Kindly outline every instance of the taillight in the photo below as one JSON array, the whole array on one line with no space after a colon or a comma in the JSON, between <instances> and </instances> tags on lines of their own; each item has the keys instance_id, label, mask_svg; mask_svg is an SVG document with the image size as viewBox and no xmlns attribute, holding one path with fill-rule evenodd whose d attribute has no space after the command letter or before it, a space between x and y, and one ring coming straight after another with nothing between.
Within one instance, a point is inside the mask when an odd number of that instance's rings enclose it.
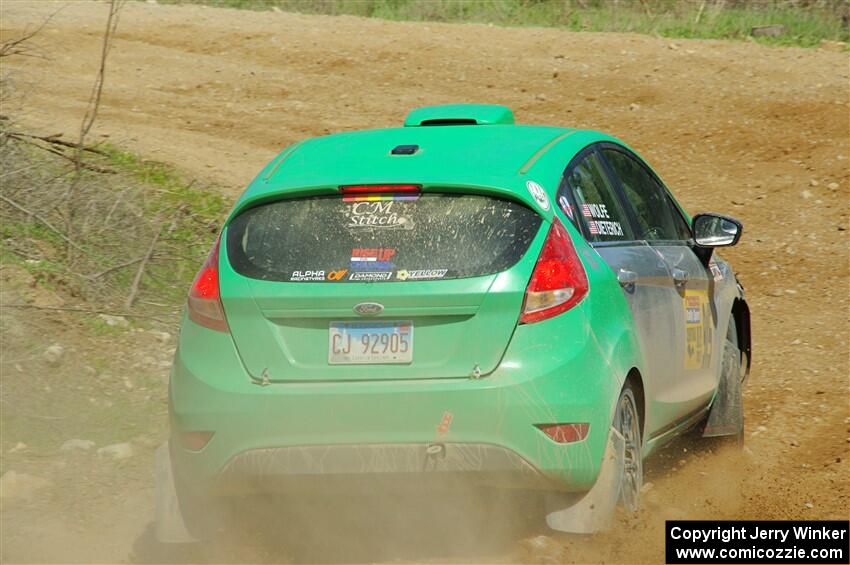
<instances>
[{"instance_id":1,"label":"taillight","mask_svg":"<svg viewBox=\"0 0 850 565\"><path fill-rule=\"evenodd\" d=\"M404 193L420 192L422 186L418 184L363 184L361 185L344 185L339 187L340 192L344 194L362 194L387 192Z\"/></svg>"},{"instance_id":2,"label":"taillight","mask_svg":"<svg viewBox=\"0 0 850 565\"><path fill-rule=\"evenodd\" d=\"M196 276L189 293L188 300L188 314L190 319L203 326L216 331L227 332L228 328L220 297L218 264L219 258L220 237L215 243L199 272Z\"/></svg>"},{"instance_id":3,"label":"taillight","mask_svg":"<svg viewBox=\"0 0 850 565\"><path fill-rule=\"evenodd\" d=\"M588 292L588 283L586 274L568 234L563 225L555 218L549 231L527 288L519 322L527 324L542 321L567 311L581 301Z\"/></svg>"}]
</instances>

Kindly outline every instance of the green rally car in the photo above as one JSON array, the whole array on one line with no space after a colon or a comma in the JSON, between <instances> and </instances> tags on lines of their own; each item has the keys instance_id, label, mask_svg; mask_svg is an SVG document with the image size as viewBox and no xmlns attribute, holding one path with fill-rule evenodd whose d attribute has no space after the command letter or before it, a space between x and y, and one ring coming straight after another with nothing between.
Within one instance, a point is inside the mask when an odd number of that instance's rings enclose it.
<instances>
[{"instance_id":1,"label":"green rally car","mask_svg":"<svg viewBox=\"0 0 850 565\"><path fill-rule=\"evenodd\" d=\"M592 531L602 526L617 500L628 509L637 508L644 458L674 436L702 424L705 435L742 436L741 386L750 364L750 322L743 291L729 265L712 254L713 248L737 243L743 229L737 220L716 214L687 215L644 161L618 139L593 131L515 124L512 112L504 106L464 104L420 108L410 113L402 128L351 132L306 140L289 147L264 168L239 199L191 289L170 379L170 441L157 452L158 530L161 540L209 536L215 500L248 492L297 490L305 481L331 487L349 480L376 480L386 487L459 477L480 486L549 492L549 526L566 531Z\"/></svg>"}]
</instances>

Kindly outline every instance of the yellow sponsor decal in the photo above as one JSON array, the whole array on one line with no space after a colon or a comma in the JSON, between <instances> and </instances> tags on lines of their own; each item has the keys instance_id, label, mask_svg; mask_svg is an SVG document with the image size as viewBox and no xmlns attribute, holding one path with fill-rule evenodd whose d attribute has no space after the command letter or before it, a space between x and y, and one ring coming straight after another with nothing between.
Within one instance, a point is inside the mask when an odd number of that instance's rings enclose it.
<instances>
[{"instance_id":1,"label":"yellow sponsor decal","mask_svg":"<svg viewBox=\"0 0 850 565\"><path fill-rule=\"evenodd\" d=\"M683 303L686 327L685 369L695 369L708 367L711 359L712 339L712 316L707 291L701 290L686 290Z\"/></svg>"}]
</instances>

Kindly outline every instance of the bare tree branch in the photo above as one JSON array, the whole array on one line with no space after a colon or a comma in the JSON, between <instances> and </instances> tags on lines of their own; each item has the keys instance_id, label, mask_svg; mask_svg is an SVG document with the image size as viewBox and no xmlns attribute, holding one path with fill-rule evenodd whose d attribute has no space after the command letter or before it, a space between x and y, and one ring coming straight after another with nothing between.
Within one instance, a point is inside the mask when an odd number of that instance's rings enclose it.
<instances>
[{"instance_id":1,"label":"bare tree branch","mask_svg":"<svg viewBox=\"0 0 850 565\"><path fill-rule=\"evenodd\" d=\"M41 136L19 132L7 132L6 135L19 138L22 136L52 144L70 148L78 149L104 156L109 155L104 151L91 146L84 146L80 147L78 144L69 142L59 139L62 135L61 133L48 136Z\"/></svg>"},{"instance_id":2,"label":"bare tree branch","mask_svg":"<svg viewBox=\"0 0 850 565\"><path fill-rule=\"evenodd\" d=\"M30 40L41 32L44 28L64 7L64 5L44 19L39 26L30 32L26 32L19 38L7 41L0 45L0 58L17 55L20 56L43 57L33 52L27 44Z\"/></svg>"},{"instance_id":3,"label":"bare tree branch","mask_svg":"<svg viewBox=\"0 0 850 565\"><path fill-rule=\"evenodd\" d=\"M97 116L101 99L106 69L106 61L119 20L118 16L124 0L109 0L109 10L102 45L100 63L98 70L81 124L78 140L74 157L75 169L75 174L70 183L65 195L65 200L67 204L66 223L66 230L71 238L73 237L74 219L76 211L75 200L77 186L79 182L82 170L82 154L86 136L91 129ZM68 247L67 252L69 265L73 266L74 260L72 249Z\"/></svg>"},{"instance_id":4,"label":"bare tree branch","mask_svg":"<svg viewBox=\"0 0 850 565\"><path fill-rule=\"evenodd\" d=\"M143 260L145 257L138 257L111 267L97 273L85 277L94 280L100 278L106 275L119 270L135 264Z\"/></svg>"},{"instance_id":5,"label":"bare tree branch","mask_svg":"<svg viewBox=\"0 0 850 565\"><path fill-rule=\"evenodd\" d=\"M134 302L140 286L142 278L145 272L147 265L154 253L155 247L163 230L163 225L161 223L151 242L145 255L140 264L125 303L125 308L130 309Z\"/></svg>"},{"instance_id":6,"label":"bare tree branch","mask_svg":"<svg viewBox=\"0 0 850 565\"><path fill-rule=\"evenodd\" d=\"M41 139L37 136L33 136L24 134L20 134L16 132L8 132L8 137L12 138L39 148L66 159L74 163L75 167L101 173L106 173L113 174L117 172L112 169L91 164L81 161L77 161L76 157L70 156L50 145L46 146L39 144L28 138ZM73 143L67 145L75 146Z\"/></svg>"},{"instance_id":7,"label":"bare tree branch","mask_svg":"<svg viewBox=\"0 0 850 565\"><path fill-rule=\"evenodd\" d=\"M83 253L88 254L86 250L78 245L69 238L60 230L54 226L47 220L1 194L0 195L0 199L22 212L37 220L59 236L64 241L70 246Z\"/></svg>"},{"instance_id":8,"label":"bare tree branch","mask_svg":"<svg viewBox=\"0 0 850 565\"><path fill-rule=\"evenodd\" d=\"M79 139L77 146L79 151L84 145L85 138L93 125L98 113L103 87L105 75L107 55L112 45L112 41L118 26L119 17L119 12L123 5L123 0L110 0L108 16L102 46L100 65L90 96L85 114L81 124Z\"/></svg>"}]
</instances>

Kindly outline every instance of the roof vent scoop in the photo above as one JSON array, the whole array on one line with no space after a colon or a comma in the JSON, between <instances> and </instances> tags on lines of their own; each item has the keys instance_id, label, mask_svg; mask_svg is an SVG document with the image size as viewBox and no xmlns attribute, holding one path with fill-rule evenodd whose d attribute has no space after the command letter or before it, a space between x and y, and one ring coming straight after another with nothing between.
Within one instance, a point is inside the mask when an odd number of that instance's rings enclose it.
<instances>
[{"instance_id":1,"label":"roof vent scoop","mask_svg":"<svg viewBox=\"0 0 850 565\"><path fill-rule=\"evenodd\" d=\"M418 108L410 112L404 122L404 127L435 126L462 125L514 125L514 116L511 109L502 105L480 104L451 104Z\"/></svg>"},{"instance_id":2,"label":"roof vent scoop","mask_svg":"<svg viewBox=\"0 0 850 565\"><path fill-rule=\"evenodd\" d=\"M413 155L419 150L419 145L407 144L395 146L391 151L391 155Z\"/></svg>"}]
</instances>

